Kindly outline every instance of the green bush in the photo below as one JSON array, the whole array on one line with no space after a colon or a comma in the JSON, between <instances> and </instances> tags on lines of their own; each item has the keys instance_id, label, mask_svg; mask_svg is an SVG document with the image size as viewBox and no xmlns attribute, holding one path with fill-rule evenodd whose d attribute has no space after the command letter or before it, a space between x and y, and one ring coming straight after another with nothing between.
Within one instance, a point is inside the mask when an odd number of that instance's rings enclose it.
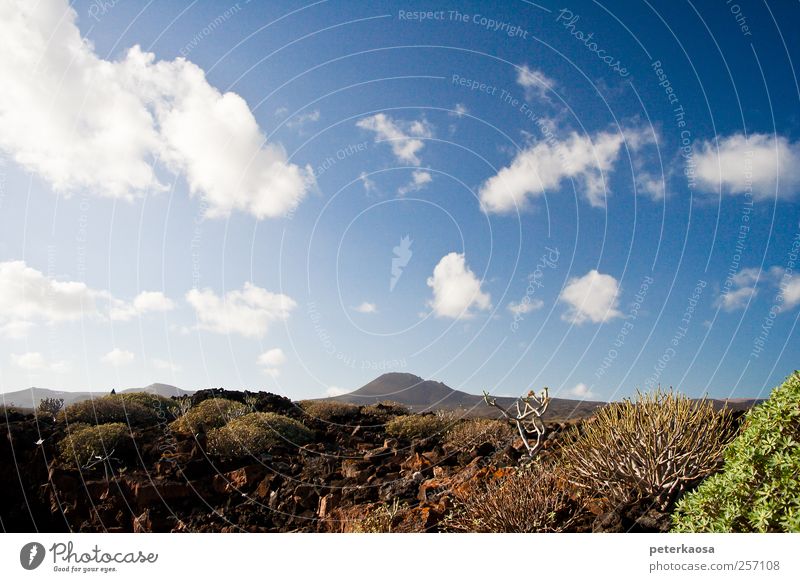
<instances>
[{"instance_id":1,"label":"green bush","mask_svg":"<svg viewBox=\"0 0 800 582\"><path fill-rule=\"evenodd\" d=\"M252 413L242 416L231 421L223 427L212 430L208 435L208 442L209 452L214 455L229 457L240 457L260 454L279 444L290 444L300 446L313 441L313 432L298 421L275 413L268 412L264 413Z\"/></svg>"},{"instance_id":2,"label":"green bush","mask_svg":"<svg viewBox=\"0 0 800 582\"><path fill-rule=\"evenodd\" d=\"M656 504L663 512L686 489L690 488L718 469L724 448L733 436L732 420L728 412L716 412L709 400L694 401L683 395L659 390L644 395L639 393L634 401L628 399L602 407L593 419L583 424L582 430L575 428L568 434L563 445L563 463L568 479L588 498L602 499L609 508L628 503L643 501Z\"/></svg>"},{"instance_id":3,"label":"green bush","mask_svg":"<svg viewBox=\"0 0 800 582\"><path fill-rule=\"evenodd\" d=\"M800 373L795 372L784 384L774 390L769 399L749 412L740 433L725 452L723 471L702 482L698 489L679 500L676 511L673 515L674 531L683 532L800 532Z\"/></svg>"},{"instance_id":4,"label":"green bush","mask_svg":"<svg viewBox=\"0 0 800 582\"><path fill-rule=\"evenodd\" d=\"M312 418L328 422L337 421L346 421L355 418L359 413L360 409L357 405L333 401L319 400L307 400L299 402L299 405L305 414Z\"/></svg>"},{"instance_id":5,"label":"green bush","mask_svg":"<svg viewBox=\"0 0 800 582\"><path fill-rule=\"evenodd\" d=\"M395 437L408 439L419 438L426 438L443 434L454 424L455 420L453 416L447 413L438 413L434 414L413 414L396 417L386 423L386 433Z\"/></svg>"},{"instance_id":6,"label":"green bush","mask_svg":"<svg viewBox=\"0 0 800 582\"><path fill-rule=\"evenodd\" d=\"M60 459L64 462L78 468L84 467L98 456L102 457L111 453L129 434L129 429L124 423L113 423L91 426L79 424L70 427L69 433L58 445Z\"/></svg>"},{"instance_id":7,"label":"green bush","mask_svg":"<svg viewBox=\"0 0 800 582\"><path fill-rule=\"evenodd\" d=\"M484 418L465 419L458 423L449 430L445 438L445 444L454 449L469 449L487 442L493 445L495 449L500 449L512 442L516 433L506 421Z\"/></svg>"},{"instance_id":8,"label":"green bush","mask_svg":"<svg viewBox=\"0 0 800 582\"><path fill-rule=\"evenodd\" d=\"M126 394L115 394L77 402L66 407L57 417L70 423L79 422L91 424L103 424L119 422L130 424L156 423L159 418L158 410L165 405L158 399L165 399L153 395L138 393L130 393Z\"/></svg>"},{"instance_id":9,"label":"green bush","mask_svg":"<svg viewBox=\"0 0 800 582\"><path fill-rule=\"evenodd\" d=\"M248 407L241 403L221 398L213 398L202 401L170 424L172 431L179 434L192 435L198 432L201 424L207 430L222 427L231 420L246 415L249 411Z\"/></svg>"},{"instance_id":10,"label":"green bush","mask_svg":"<svg viewBox=\"0 0 800 582\"><path fill-rule=\"evenodd\" d=\"M175 415L179 407L178 402L170 398L159 395L146 392L127 392L115 396L121 399L125 402L139 404L146 407L151 408L162 418Z\"/></svg>"}]
</instances>

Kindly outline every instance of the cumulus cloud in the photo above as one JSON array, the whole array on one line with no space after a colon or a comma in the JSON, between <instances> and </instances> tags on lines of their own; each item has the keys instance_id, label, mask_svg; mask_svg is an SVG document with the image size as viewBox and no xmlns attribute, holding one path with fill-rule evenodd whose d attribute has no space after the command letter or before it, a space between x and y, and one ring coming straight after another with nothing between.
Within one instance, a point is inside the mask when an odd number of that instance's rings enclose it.
<instances>
[{"instance_id":1,"label":"cumulus cloud","mask_svg":"<svg viewBox=\"0 0 800 582\"><path fill-rule=\"evenodd\" d=\"M579 383L567 391L568 394L576 398L584 399L593 397L594 394L585 383Z\"/></svg>"},{"instance_id":2,"label":"cumulus cloud","mask_svg":"<svg viewBox=\"0 0 800 582\"><path fill-rule=\"evenodd\" d=\"M588 321L595 323L603 323L623 315L618 309L620 288L617 280L612 276L600 273L593 269L583 276L570 279L559 297L560 301L568 305L568 309L561 318L565 320L578 325Z\"/></svg>"},{"instance_id":3,"label":"cumulus cloud","mask_svg":"<svg viewBox=\"0 0 800 582\"><path fill-rule=\"evenodd\" d=\"M376 304L365 301L358 306L353 308L354 311L364 314L373 314L378 312Z\"/></svg>"},{"instance_id":4,"label":"cumulus cloud","mask_svg":"<svg viewBox=\"0 0 800 582\"><path fill-rule=\"evenodd\" d=\"M733 275L723 288L723 292L717 297L715 304L726 311L732 311L743 309L753 297L757 294L756 285L759 278L759 269L755 268L746 268Z\"/></svg>"},{"instance_id":5,"label":"cumulus cloud","mask_svg":"<svg viewBox=\"0 0 800 582\"><path fill-rule=\"evenodd\" d=\"M152 366L157 369L166 371L175 372L180 372L183 368L181 366L171 361L157 358L153 358L151 361Z\"/></svg>"},{"instance_id":6,"label":"cumulus cloud","mask_svg":"<svg viewBox=\"0 0 800 582\"><path fill-rule=\"evenodd\" d=\"M560 188L563 180L568 179L577 183L577 187L593 207L604 207L608 188L606 182L606 175L613 170L626 140L630 149L645 145L647 141L639 130L627 130L623 132L600 132L593 135L580 135L574 132L565 140L559 141L554 138L537 142L516 155L512 162L486 181L479 190L481 205L486 213L507 213L519 208L524 208L530 199L542 196L549 190Z\"/></svg>"},{"instance_id":7,"label":"cumulus cloud","mask_svg":"<svg viewBox=\"0 0 800 582\"><path fill-rule=\"evenodd\" d=\"M537 298L533 298L526 301L514 302L509 303L507 306L508 311L515 315L521 315L530 313L543 307L544 305L544 301Z\"/></svg>"},{"instance_id":8,"label":"cumulus cloud","mask_svg":"<svg viewBox=\"0 0 800 582\"><path fill-rule=\"evenodd\" d=\"M138 294L130 304L119 300L112 301L112 306L109 313L111 319L117 321L128 321L137 316L141 316L153 312L164 312L172 310L175 306L173 301L165 296L162 292L153 292L145 291Z\"/></svg>"},{"instance_id":9,"label":"cumulus cloud","mask_svg":"<svg viewBox=\"0 0 800 582\"><path fill-rule=\"evenodd\" d=\"M491 308L491 296L481 290L481 282L465 263L465 255L452 252L443 257L435 267L432 276L427 279L427 285L433 289L433 297L429 304L437 317L445 317L455 319L469 318L473 316L471 309L486 310Z\"/></svg>"},{"instance_id":10,"label":"cumulus cloud","mask_svg":"<svg viewBox=\"0 0 800 582\"><path fill-rule=\"evenodd\" d=\"M250 338L260 338L264 336L272 322L286 320L297 305L295 301L286 295L273 293L250 283L245 283L243 289L230 291L221 297L217 295L210 289L192 290L187 293L186 299L196 312L199 329L225 334L238 334Z\"/></svg>"},{"instance_id":11,"label":"cumulus cloud","mask_svg":"<svg viewBox=\"0 0 800 582\"><path fill-rule=\"evenodd\" d=\"M273 348L261 354L258 358L258 364L263 366L272 367L278 367L282 365L286 362L286 356L281 348Z\"/></svg>"},{"instance_id":12,"label":"cumulus cloud","mask_svg":"<svg viewBox=\"0 0 800 582\"><path fill-rule=\"evenodd\" d=\"M205 200L208 216L224 216L235 210L248 212L259 219L284 215L296 206L314 184L312 171L289 162L286 152L280 145L267 143L247 103L237 93L222 93L209 84L202 69L183 58L158 62L153 55L134 45L119 61L102 60L82 36L76 24L77 14L67 1L33 2L18 0L0 4L0 76L5 84L0 96L0 147L24 168L45 178L57 192L67 195L78 192L116 198L132 199L168 188L159 179L153 163L162 161L170 171L185 174L191 192Z\"/></svg>"},{"instance_id":13,"label":"cumulus cloud","mask_svg":"<svg viewBox=\"0 0 800 582\"><path fill-rule=\"evenodd\" d=\"M747 306L748 302L758 294L758 284L761 283L770 287L779 298L777 304L780 311L786 311L800 305L800 276L779 266L774 266L759 272L759 268L744 268L725 281L723 288L715 302L716 306L730 312L743 309Z\"/></svg>"},{"instance_id":14,"label":"cumulus cloud","mask_svg":"<svg viewBox=\"0 0 800 582\"><path fill-rule=\"evenodd\" d=\"M293 129L300 129L307 124L317 122L320 118L320 112L318 109L298 115L286 123L286 126Z\"/></svg>"},{"instance_id":15,"label":"cumulus cloud","mask_svg":"<svg viewBox=\"0 0 800 582\"><path fill-rule=\"evenodd\" d=\"M21 354L11 354L12 361L16 366L29 372L50 371L60 373L68 371L69 367L68 363L62 360L54 362L48 362L44 356L38 352L28 352Z\"/></svg>"},{"instance_id":16,"label":"cumulus cloud","mask_svg":"<svg viewBox=\"0 0 800 582\"><path fill-rule=\"evenodd\" d=\"M398 189L398 195L403 196L411 192L414 192L420 190L432 181L432 176L429 172L421 170L416 170L412 172L412 178L410 182Z\"/></svg>"},{"instance_id":17,"label":"cumulus cloud","mask_svg":"<svg viewBox=\"0 0 800 582\"><path fill-rule=\"evenodd\" d=\"M542 99L549 99L548 92L554 89L557 85L555 81L547 76L539 70L533 69L526 65L522 65L517 70L517 83L525 89L526 98L530 100L535 97Z\"/></svg>"},{"instance_id":18,"label":"cumulus cloud","mask_svg":"<svg viewBox=\"0 0 800 582\"><path fill-rule=\"evenodd\" d=\"M114 366L123 366L133 363L135 356L132 352L116 348L101 357L103 362Z\"/></svg>"},{"instance_id":19,"label":"cumulus cloud","mask_svg":"<svg viewBox=\"0 0 800 582\"><path fill-rule=\"evenodd\" d=\"M698 143L694 157L698 184L701 189L711 192L722 191L723 194L734 195L752 193L754 200L794 197L800 187L800 142L790 142L785 136L751 133L748 139L740 133L720 138L715 142L707 141Z\"/></svg>"},{"instance_id":20,"label":"cumulus cloud","mask_svg":"<svg viewBox=\"0 0 800 582\"><path fill-rule=\"evenodd\" d=\"M389 142L393 153L400 162L418 166L421 162L417 155L424 146L423 138L429 138L434 134L431 127L425 120L417 120L410 122L395 120L383 113L379 113L362 119L356 123L357 127L374 132L376 136L376 142L385 141Z\"/></svg>"}]
</instances>

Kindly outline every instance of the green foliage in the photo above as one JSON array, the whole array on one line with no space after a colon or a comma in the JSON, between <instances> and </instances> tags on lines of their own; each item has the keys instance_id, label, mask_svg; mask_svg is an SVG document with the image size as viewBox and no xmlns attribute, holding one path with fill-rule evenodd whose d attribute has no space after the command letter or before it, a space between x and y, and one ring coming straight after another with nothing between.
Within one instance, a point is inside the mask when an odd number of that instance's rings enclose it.
<instances>
[{"instance_id":1,"label":"green foliage","mask_svg":"<svg viewBox=\"0 0 800 582\"><path fill-rule=\"evenodd\" d=\"M156 423L165 409L174 405L172 401L163 397L145 393L126 393L124 394L113 394L97 398L81 401L67 406L57 417L70 423L79 422L91 424L103 424L119 422L130 424L143 424Z\"/></svg>"},{"instance_id":2,"label":"green foliage","mask_svg":"<svg viewBox=\"0 0 800 582\"><path fill-rule=\"evenodd\" d=\"M245 415L249 412L248 407L241 403L221 398L212 398L203 401L191 408L183 415L170 424L172 431L179 434L192 435L198 432L201 424L207 430L222 427L231 420Z\"/></svg>"},{"instance_id":3,"label":"green foliage","mask_svg":"<svg viewBox=\"0 0 800 582\"><path fill-rule=\"evenodd\" d=\"M43 415L55 417L64 405L64 398L52 398L48 397L40 400L38 407L38 412Z\"/></svg>"},{"instance_id":4,"label":"green foliage","mask_svg":"<svg viewBox=\"0 0 800 582\"><path fill-rule=\"evenodd\" d=\"M574 429L568 434L563 446L563 461L568 479L587 497L602 499L610 506L645 500L656 504L663 511L683 492L718 469L723 450L734 434L730 413L714 411L711 401L694 401L683 395L659 390L646 394L639 393L635 399L610 404L600 409L591 421L584 423L582 430Z\"/></svg>"},{"instance_id":5,"label":"green foliage","mask_svg":"<svg viewBox=\"0 0 800 582\"><path fill-rule=\"evenodd\" d=\"M437 413L435 414L411 414L394 418L386 424L386 433L395 437L407 439L420 438L426 438L445 433L453 424L455 420L451 415L446 413L442 414Z\"/></svg>"},{"instance_id":6,"label":"green foliage","mask_svg":"<svg viewBox=\"0 0 800 582\"><path fill-rule=\"evenodd\" d=\"M72 425L67 436L61 440L58 446L60 459L64 462L78 468L84 467L99 456L103 457L111 453L129 434L129 429L124 423L112 423L93 426L78 423Z\"/></svg>"},{"instance_id":7,"label":"green foliage","mask_svg":"<svg viewBox=\"0 0 800 582\"><path fill-rule=\"evenodd\" d=\"M217 456L234 457L242 457L260 454L279 444L304 445L313 440L313 432L299 422L288 417L274 413L272 412L247 414L231 421L223 427L215 429L209 432L208 437L209 452Z\"/></svg>"},{"instance_id":8,"label":"green foliage","mask_svg":"<svg viewBox=\"0 0 800 582\"><path fill-rule=\"evenodd\" d=\"M800 532L800 373L795 372L784 384L774 390L768 400L750 411L747 415L741 432L725 452L723 471L704 481L698 489L679 500L673 519L675 532Z\"/></svg>"},{"instance_id":9,"label":"green foliage","mask_svg":"<svg viewBox=\"0 0 800 582\"><path fill-rule=\"evenodd\" d=\"M359 406L351 404L333 401L319 400L306 400L298 403L305 414L312 418L328 422L337 421L345 421L350 420L358 416L360 410Z\"/></svg>"},{"instance_id":10,"label":"green foliage","mask_svg":"<svg viewBox=\"0 0 800 582\"><path fill-rule=\"evenodd\" d=\"M449 430L445 438L445 444L454 449L469 449L487 442L491 444L497 449L501 449L514 440L515 433L506 421L484 418L465 419L458 423Z\"/></svg>"}]
</instances>

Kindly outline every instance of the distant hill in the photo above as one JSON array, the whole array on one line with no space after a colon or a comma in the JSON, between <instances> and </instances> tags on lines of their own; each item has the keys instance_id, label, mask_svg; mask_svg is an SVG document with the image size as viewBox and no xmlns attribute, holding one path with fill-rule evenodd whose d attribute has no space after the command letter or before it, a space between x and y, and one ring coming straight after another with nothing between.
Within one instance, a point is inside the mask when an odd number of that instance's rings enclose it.
<instances>
[{"instance_id":1,"label":"distant hill","mask_svg":"<svg viewBox=\"0 0 800 582\"><path fill-rule=\"evenodd\" d=\"M485 404L482 396L476 395L453 389L442 383L424 379L410 373L387 373L373 380L364 386L350 393L325 399L336 401L364 405L372 404L386 400L396 401L407 406L416 412L430 411L439 409L464 411L469 416L495 417L500 415L499 411ZM564 419L590 416L598 408L606 404L602 402L557 398L552 398L545 419ZM506 409L513 406L517 399L513 397L497 397L497 403Z\"/></svg>"},{"instance_id":2,"label":"distant hill","mask_svg":"<svg viewBox=\"0 0 800 582\"><path fill-rule=\"evenodd\" d=\"M79 392L63 391L34 387L27 389L0 395L0 404L9 405L13 403L17 408L30 409L36 408L41 400L45 398L63 398L66 405L81 401L103 396L111 392L93 392L83 391ZM187 395L192 393L170 385L155 383L142 388L128 388L119 392L144 392L156 394L167 397Z\"/></svg>"}]
</instances>

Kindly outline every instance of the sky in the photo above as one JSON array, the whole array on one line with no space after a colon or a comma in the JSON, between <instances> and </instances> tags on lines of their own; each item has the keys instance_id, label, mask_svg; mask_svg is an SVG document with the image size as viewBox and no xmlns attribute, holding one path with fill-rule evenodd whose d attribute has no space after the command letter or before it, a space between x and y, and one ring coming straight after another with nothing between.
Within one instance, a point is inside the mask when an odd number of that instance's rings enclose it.
<instances>
[{"instance_id":1,"label":"sky","mask_svg":"<svg viewBox=\"0 0 800 582\"><path fill-rule=\"evenodd\" d=\"M797 3L719 2L713 3L497 2L176 2L3 0L0 14L0 392L37 387L98 391L164 382L188 389L215 387L271 391L299 399L350 392L384 372L409 372L472 393L515 395L546 386L559 397L613 400L662 385L696 396L763 397L798 366L800 301L800 86L794 66L800 59Z\"/></svg>"}]
</instances>

